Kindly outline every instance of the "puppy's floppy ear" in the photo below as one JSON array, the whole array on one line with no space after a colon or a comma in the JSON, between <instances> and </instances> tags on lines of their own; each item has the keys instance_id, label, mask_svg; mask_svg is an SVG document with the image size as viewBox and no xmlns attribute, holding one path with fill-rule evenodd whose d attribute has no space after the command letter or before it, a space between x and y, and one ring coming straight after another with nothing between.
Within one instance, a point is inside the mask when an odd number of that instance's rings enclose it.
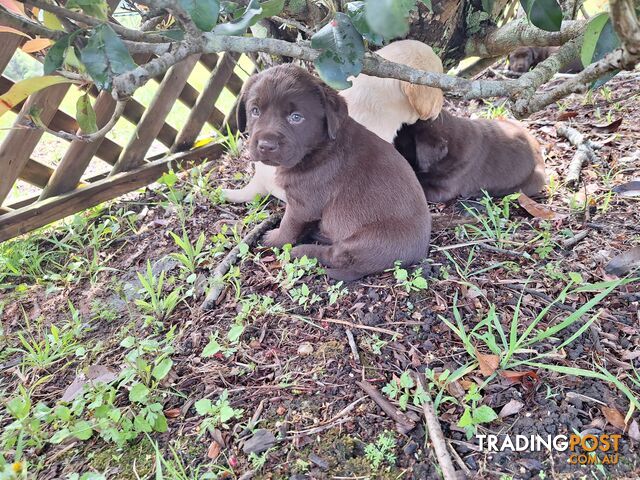
<instances>
[{"instance_id":1,"label":"puppy's floppy ear","mask_svg":"<svg viewBox=\"0 0 640 480\"><path fill-rule=\"evenodd\" d=\"M435 88L422 85L411 84L407 82L401 82L401 89L416 112L421 120L430 120L436 118L440 113L442 109L444 99L442 90Z\"/></svg>"},{"instance_id":2,"label":"puppy's floppy ear","mask_svg":"<svg viewBox=\"0 0 640 480\"><path fill-rule=\"evenodd\" d=\"M330 139L335 140L338 132L343 122L349 116L346 102L337 92L326 85L323 84L318 86L325 110L327 126L327 132Z\"/></svg>"},{"instance_id":3,"label":"puppy's floppy ear","mask_svg":"<svg viewBox=\"0 0 640 480\"><path fill-rule=\"evenodd\" d=\"M244 84L238 100L236 111L236 124L239 132L244 132L246 128L247 122L246 103L246 99L255 81L257 74L255 74L247 79Z\"/></svg>"},{"instance_id":4,"label":"puppy's floppy ear","mask_svg":"<svg viewBox=\"0 0 640 480\"><path fill-rule=\"evenodd\" d=\"M423 172L428 172L432 166L439 162L447 156L448 152L448 144L446 140L440 137L433 137L428 139L420 138L416 138L416 156L418 171Z\"/></svg>"}]
</instances>

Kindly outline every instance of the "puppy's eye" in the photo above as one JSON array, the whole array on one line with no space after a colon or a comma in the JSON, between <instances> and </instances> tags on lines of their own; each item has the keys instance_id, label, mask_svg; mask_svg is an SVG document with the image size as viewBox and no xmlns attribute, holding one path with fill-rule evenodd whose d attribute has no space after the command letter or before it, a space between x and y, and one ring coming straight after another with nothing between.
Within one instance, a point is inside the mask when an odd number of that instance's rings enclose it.
<instances>
[{"instance_id":1,"label":"puppy's eye","mask_svg":"<svg viewBox=\"0 0 640 480\"><path fill-rule=\"evenodd\" d=\"M250 111L252 117L259 117L260 115L260 109L257 107L253 107Z\"/></svg>"},{"instance_id":2,"label":"puppy's eye","mask_svg":"<svg viewBox=\"0 0 640 480\"><path fill-rule=\"evenodd\" d=\"M300 124L303 120L304 122L304 116L297 112L293 112L295 113L290 114L288 118L289 123L294 124Z\"/></svg>"}]
</instances>

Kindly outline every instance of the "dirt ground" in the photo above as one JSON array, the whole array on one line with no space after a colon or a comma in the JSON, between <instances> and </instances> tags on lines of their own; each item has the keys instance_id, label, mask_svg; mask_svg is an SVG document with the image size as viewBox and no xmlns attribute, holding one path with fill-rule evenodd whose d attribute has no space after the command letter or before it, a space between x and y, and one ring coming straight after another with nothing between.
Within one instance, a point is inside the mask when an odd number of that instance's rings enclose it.
<instances>
[{"instance_id":1,"label":"dirt ground","mask_svg":"<svg viewBox=\"0 0 640 480\"><path fill-rule=\"evenodd\" d=\"M14 251L37 251L42 260L35 274L5 274L0 337L0 398L14 399L22 384L32 399L30 418L35 418L38 401L52 408L75 394L71 384L104 375L85 390L111 387L111 402L123 416L136 414L144 403L135 399L133 385L144 384L166 418L167 431L147 431L137 424L135 438L119 445L108 438L96 406L83 405L77 416L93 426L92 434L52 437L67 426L61 417L28 426L45 440L25 446L22 458L34 478L51 479L92 472L108 478L419 479L441 478L425 425L415 373L425 373L455 468L468 479L640 478L639 417L634 405L640 405L640 284L620 282L604 270L610 259L640 243L640 198L617 194L611 189L638 178L640 165L640 77L636 74L617 77L597 94L571 97L524 121L545 148L550 195L525 208L512 198L507 214L501 201L431 206L435 217L431 257L407 272L388 272L345 285L334 286L313 263L290 263L284 254L253 246L227 278L215 310L203 312L199 307L207 277L233 245L270 213L284 210L276 200L245 206L221 203L215 187L244 184L249 168L242 160L228 156L199 171L180 175L174 186L160 185L106 206L66 225L12 242ZM570 452L479 452L477 434L550 435L621 434L617 465L575 465L568 462ZM585 166L576 192L563 183L576 148L555 134L557 121L574 127L596 146L597 163ZM184 298L165 319L149 313L137 300L146 298L136 272L145 274L148 262L163 295L178 289ZM183 224L192 245L203 232L205 251L192 275L185 275L171 231L181 237ZM39 361L20 339L56 350L51 325L73 332L70 348L50 361L40 352ZM501 115L500 105L472 102L447 105L461 115ZM6 461L14 461L17 447L6 442L15 432L15 416L0 406ZM388 401L413 428L408 431L382 411ZM508 354L507 347L532 324L530 339ZM159 371L160 359L171 358L168 374L151 373L140 357ZM371 384L382 399L377 401L360 387L362 380ZM481 405L500 415L480 420ZM465 430L464 417L477 412L477 422ZM96 227L107 224L111 230L95 237ZM204 416L203 398L215 404ZM509 331L515 314L517 331ZM75 400L84 394L76 387Z\"/></svg>"}]
</instances>

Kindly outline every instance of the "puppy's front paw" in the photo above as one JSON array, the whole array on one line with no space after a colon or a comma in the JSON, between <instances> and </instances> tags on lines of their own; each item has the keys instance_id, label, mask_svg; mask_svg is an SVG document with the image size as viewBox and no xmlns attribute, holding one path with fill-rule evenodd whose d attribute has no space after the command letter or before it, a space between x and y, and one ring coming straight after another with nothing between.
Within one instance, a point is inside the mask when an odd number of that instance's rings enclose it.
<instances>
[{"instance_id":1,"label":"puppy's front paw","mask_svg":"<svg viewBox=\"0 0 640 480\"><path fill-rule=\"evenodd\" d=\"M269 231L265 233L262 242L263 245L269 247L281 247L287 243L291 243L285 239L281 238L281 228L277 228Z\"/></svg>"}]
</instances>

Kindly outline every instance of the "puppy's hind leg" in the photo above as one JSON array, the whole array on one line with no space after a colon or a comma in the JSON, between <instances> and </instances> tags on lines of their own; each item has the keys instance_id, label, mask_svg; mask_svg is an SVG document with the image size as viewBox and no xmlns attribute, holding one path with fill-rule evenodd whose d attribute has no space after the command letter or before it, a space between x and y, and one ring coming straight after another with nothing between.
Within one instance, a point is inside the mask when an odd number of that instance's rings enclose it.
<instances>
[{"instance_id":1,"label":"puppy's hind leg","mask_svg":"<svg viewBox=\"0 0 640 480\"><path fill-rule=\"evenodd\" d=\"M326 267L326 272L329 277L336 280L349 281L357 280L363 276L362 273L348 267L351 262L346 254L336 255L336 250L335 246L325 245L306 244L294 247L291 252L292 258L299 258L306 256L309 258L317 258L322 265Z\"/></svg>"}]
</instances>

